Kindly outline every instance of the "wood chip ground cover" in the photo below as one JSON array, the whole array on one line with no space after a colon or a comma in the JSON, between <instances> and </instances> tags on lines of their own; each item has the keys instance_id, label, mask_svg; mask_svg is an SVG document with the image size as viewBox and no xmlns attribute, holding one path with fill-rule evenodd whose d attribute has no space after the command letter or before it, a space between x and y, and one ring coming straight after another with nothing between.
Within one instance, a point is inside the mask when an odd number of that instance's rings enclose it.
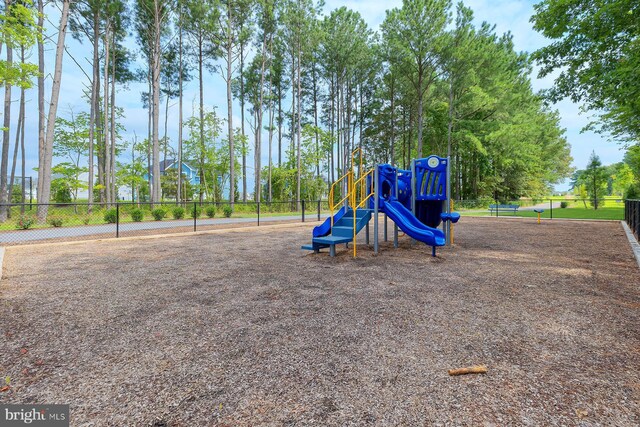
<instances>
[{"instance_id":1,"label":"wood chip ground cover","mask_svg":"<svg viewBox=\"0 0 640 427\"><path fill-rule=\"evenodd\" d=\"M129 426L285 425L289 426L400 425L598 425L639 426L640 422L640 273L619 222L546 221L539 225L530 220L465 218L455 229L455 247L439 250L438 258L430 258L430 249L401 236L399 250L384 242L378 257L362 243L357 260L342 246L336 258L298 250L310 240L311 226L230 231L218 234L141 240L87 242L60 246L21 246L8 249L0 292L0 374L9 388L0 393L1 403L70 403L73 426ZM488 374L449 377L447 369L486 364Z\"/></svg>"}]
</instances>

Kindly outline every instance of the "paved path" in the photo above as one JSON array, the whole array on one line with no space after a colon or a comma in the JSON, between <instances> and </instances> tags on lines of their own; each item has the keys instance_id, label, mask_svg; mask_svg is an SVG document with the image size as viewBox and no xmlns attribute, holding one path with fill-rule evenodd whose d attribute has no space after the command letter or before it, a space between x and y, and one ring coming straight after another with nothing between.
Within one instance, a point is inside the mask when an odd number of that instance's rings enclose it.
<instances>
[{"instance_id":1,"label":"paved path","mask_svg":"<svg viewBox=\"0 0 640 427\"><path fill-rule=\"evenodd\" d=\"M100 225L92 225L71 227L49 228L0 232L0 245L7 243L15 243L55 239L61 239L104 234L111 234L116 235L116 224L102 224ZM120 223L120 235L126 234L127 232L177 228L184 227L193 227L193 218L183 220L172 220ZM197 219L197 227L227 224L241 224L252 223L257 225L257 217L250 218L229 218ZM301 215L293 215L289 216L270 216L260 217L260 223L267 222L297 220L301 221ZM306 215L306 222L318 222L316 214ZM324 219L327 215L321 215Z\"/></svg>"},{"instance_id":2,"label":"paved path","mask_svg":"<svg viewBox=\"0 0 640 427\"><path fill-rule=\"evenodd\" d=\"M548 200L547 202L540 203L535 205L524 207L520 207L519 210L524 211L532 211L535 209L542 209L547 210L550 208L550 204ZM558 209L560 208L561 202L559 201L553 201L552 203L553 209Z\"/></svg>"}]
</instances>

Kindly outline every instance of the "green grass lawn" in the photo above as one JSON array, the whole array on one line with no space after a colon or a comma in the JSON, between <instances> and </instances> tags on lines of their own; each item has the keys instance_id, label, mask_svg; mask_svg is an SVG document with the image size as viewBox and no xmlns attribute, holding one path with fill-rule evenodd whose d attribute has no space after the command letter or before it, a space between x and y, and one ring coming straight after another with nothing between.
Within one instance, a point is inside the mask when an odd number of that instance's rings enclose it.
<instances>
[{"instance_id":1,"label":"green grass lawn","mask_svg":"<svg viewBox=\"0 0 640 427\"><path fill-rule=\"evenodd\" d=\"M553 218L580 219L622 220L624 217L624 207L605 207L595 210L591 208L578 207L564 208L553 209ZM462 215L477 216L489 216L489 212L486 208L485 210L473 210L461 212ZM537 213L532 211L519 211L515 216L520 217L537 217ZM541 216L543 218L550 218L550 209L545 209ZM511 212L500 212L500 216L514 216Z\"/></svg>"}]
</instances>

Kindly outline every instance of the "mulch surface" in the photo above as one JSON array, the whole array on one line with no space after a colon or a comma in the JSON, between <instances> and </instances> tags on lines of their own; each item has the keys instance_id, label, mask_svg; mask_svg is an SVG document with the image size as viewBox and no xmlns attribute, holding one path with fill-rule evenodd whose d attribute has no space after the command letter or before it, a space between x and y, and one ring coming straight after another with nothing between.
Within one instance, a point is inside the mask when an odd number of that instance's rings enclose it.
<instances>
[{"instance_id":1,"label":"mulch surface","mask_svg":"<svg viewBox=\"0 0 640 427\"><path fill-rule=\"evenodd\" d=\"M487 426L598 425L637 426L640 420L640 272L619 222L561 221L463 218L455 230L455 245L431 257L429 248L401 236L399 250L386 241L377 256L362 243L356 260L342 245L335 258L298 249L310 241L311 226L230 231L219 234L139 240L88 242L61 246L21 246L8 249L0 291L0 375L10 387L0 388L0 403L70 403L72 426L224 426L333 426L460 425ZM449 377L447 369L486 364L488 374Z\"/></svg>"}]
</instances>

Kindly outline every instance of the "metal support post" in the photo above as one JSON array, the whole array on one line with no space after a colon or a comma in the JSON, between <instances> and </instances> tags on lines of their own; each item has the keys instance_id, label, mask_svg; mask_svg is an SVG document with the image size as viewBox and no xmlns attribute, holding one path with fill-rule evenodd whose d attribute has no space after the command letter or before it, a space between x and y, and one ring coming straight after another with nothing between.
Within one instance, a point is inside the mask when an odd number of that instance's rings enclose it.
<instances>
[{"instance_id":1,"label":"metal support post","mask_svg":"<svg viewBox=\"0 0 640 427\"><path fill-rule=\"evenodd\" d=\"M394 221L394 248L398 248L399 247L398 238L398 227L396 223ZM397 201L398 195L398 170L396 167L395 172L395 197Z\"/></svg>"},{"instance_id":2,"label":"metal support post","mask_svg":"<svg viewBox=\"0 0 640 427\"><path fill-rule=\"evenodd\" d=\"M374 172L374 233L374 253L378 254L379 245L378 230L379 226L378 222L379 204L379 193L378 195L379 187L379 168L376 164Z\"/></svg>"}]
</instances>

